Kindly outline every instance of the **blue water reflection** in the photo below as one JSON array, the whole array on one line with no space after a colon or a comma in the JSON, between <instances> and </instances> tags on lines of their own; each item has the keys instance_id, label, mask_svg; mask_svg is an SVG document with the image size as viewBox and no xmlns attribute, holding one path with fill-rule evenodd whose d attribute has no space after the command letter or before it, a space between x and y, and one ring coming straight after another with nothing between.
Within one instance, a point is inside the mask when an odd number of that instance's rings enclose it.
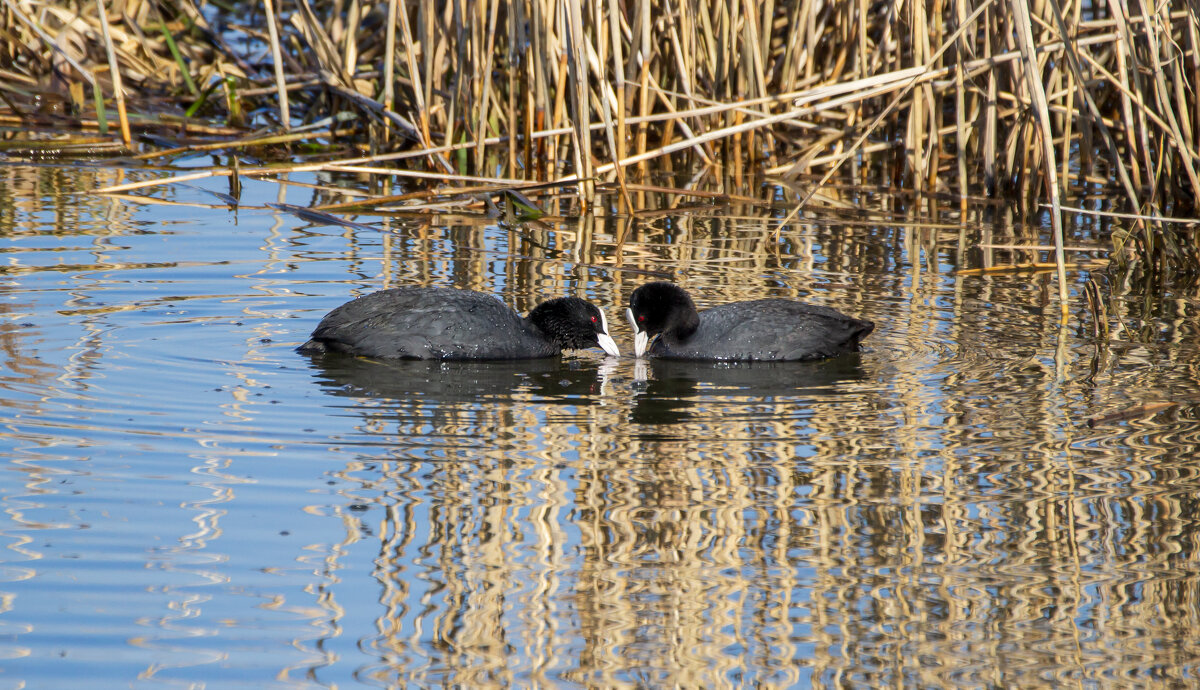
<instances>
[{"instance_id":1,"label":"blue water reflection","mask_svg":"<svg viewBox=\"0 0 1200 690\"><path fill-rule=\"evenodd\" d=\"M571 219L514 230L468 216L419 220L361 218L379 231L314 226L255 202L313 204L329 193L247 180L237 213L194 188L158 188L140 202L75 192L114 182L114 170L7 167L0 213L0 454L0 541L0 682L33 686L158 683L245 687L351 685L797 687L831 685L1193 684L1196 575L1190 563L1197 527L1195 294L1181 291L1172 310L1117 290L1112 305L1127 330L1102 343L1088 335L1082 301L1062 331L1045 280L1025 274L974 276L952 272L996 235L1016 231L981 210L950 230L918 227L879 207L856 218L834 213L790 228L776 247L769 217L754 207L643 223L618 246L619 223ZM512 363L381 362L295 353L321 315L352 296L391 285L450 285L485 290L522 312L548 295L579 294L603 306L623 348L631 337L617 317L634 287L665 272L687 284L702 306L769 293L827 304L879 323L864 353L822 363L736 365L617 360L589 351L558 360ZM1086 420L1155 401L1175 404L1092 428Z\"/></svg>"}]
</instances>

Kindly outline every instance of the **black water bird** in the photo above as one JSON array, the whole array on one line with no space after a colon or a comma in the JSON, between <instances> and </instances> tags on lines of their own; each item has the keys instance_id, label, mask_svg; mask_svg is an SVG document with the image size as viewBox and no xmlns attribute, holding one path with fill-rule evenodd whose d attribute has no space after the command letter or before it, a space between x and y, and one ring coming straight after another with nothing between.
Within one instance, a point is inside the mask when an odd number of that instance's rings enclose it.
<instances>
[{"instance_id":1,"label":"black water bird","mask_svg":"<svg viewBox=\"0 0 1200 690\"><path fill-rule=\"evenodd\" d=\"M765 299L731 303L698 312L690 296L679 286L666 282L653 282L638 287L632 294L626 314L635 334L635 355L639 357L646 353L659 358L698 360L757 361L795 361L820 359L858 350L860 342L875 328L872 322L849 317L834 309L785 299Z\"/></svg>"},{"instance_id":2,"label":"black water bird","mask_svg":"<svg viewBox=\"0 0 1200 690\"><path fill-rule=\"evenodd\" d=\"M528 359L558 356L563 349L602 348L608 355L619 356L619 351L609 334L604 313L594 305L575 297L555 298L539 304L524 318L492 296L475 291L432 287L401 287L368 294L335 308L322 319L300 351L310 353L336 352L369 357L452 360L501 360Z\"/></svg>"}]
</instances>

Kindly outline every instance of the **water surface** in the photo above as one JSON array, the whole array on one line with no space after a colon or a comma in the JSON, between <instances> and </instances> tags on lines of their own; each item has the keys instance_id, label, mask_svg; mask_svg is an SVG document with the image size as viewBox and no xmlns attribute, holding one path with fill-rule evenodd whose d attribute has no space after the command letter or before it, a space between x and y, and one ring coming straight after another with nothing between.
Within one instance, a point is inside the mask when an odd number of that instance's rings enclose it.
<instances>
[{"instance_id":1,"label":"water surface","mask_svg":"<svg viewBox=\"0 0 1200 690\"><path fill-rule=\"evenodd\" d=\"M389 219L375 231L311 225L263 203L317 204L338 194L246 180L242 209L233 212L197 187L153 188L140 201L81 193L119 180L114 169L0 166L0 506L0 687L109 685L587 687L1026 686L1048 684L1174 686L1197 683L1198 402L1195 289L1175 288L1156 301L1094 264L1102 250L1073 254L1071 319L1061 328L1049 273L963 274L956 270L1026 260L1037 253L984 246L1047 243L1044 229L1022 229L1000 208L908 210L887 195L860 194L853 210L814 210L774 239L768 209L718 205L627 222L568 218L537 227L507 228L485 218ZM603 307L623 349L632 342L619 314L635 286L666 273L691 290L701 306L768 295L808 299L877 322L865 352L828 362L776 365L692 364L607 358L598 349L544 362L455 364L315 358L294 352L324 312L361 293L404 284L483 289L523 312L545 297L576 293ZM1081 286L1094 278L1109 296L1110 336L1096 337ZM1077 217L1072 245L1107 248L1105 224ZM292 181L329 186L343 181L293 175Z\"/></svg>"}]
</instances>

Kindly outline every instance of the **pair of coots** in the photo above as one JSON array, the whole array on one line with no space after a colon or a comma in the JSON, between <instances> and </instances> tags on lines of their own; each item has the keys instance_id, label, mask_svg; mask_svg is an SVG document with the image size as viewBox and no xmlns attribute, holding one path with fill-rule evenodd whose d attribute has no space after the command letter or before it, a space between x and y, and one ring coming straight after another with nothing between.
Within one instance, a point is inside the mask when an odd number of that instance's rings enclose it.
<instances>
[{"instance_id":1,"label":"pair of coots","mask_svg":"<svg viewBox=\"0 0 1200 690\"><path fill-rule=\"evenodd\" d=\"M462 360L467 359L527 359L554 356L563 350L599 347L612 356L620 355L601 309L576 297L556 298L538 305L524 319L492 296L473 291L442 288L408 287L380 291L348 302L326 315L300 350L311 352L337 352L374 357ZM722 305L699 313L686 291L671 283L653 281L634 290L626 314L635 333L635 354L677 359L747 361L791 361L819 359L857 350L861 340L874 329L873 323L849 317L833 309L782 299L765 299Z\"/></svg>"}]
</instances>

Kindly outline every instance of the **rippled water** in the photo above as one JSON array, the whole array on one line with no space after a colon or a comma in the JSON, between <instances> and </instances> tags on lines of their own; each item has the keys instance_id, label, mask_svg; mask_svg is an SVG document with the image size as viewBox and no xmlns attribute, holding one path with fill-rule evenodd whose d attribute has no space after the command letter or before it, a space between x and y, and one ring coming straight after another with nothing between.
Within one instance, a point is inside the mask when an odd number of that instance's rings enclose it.
<instances>
[{"instance_id":1,"label":"rippled water","mask_svg":"<svg viewBox=\"0 0 1200 690\"><path fill-rule=\"evenodd\" d=\"M1016 229L1001 209L904 209L888 197L861 195L861 210L815 212L774 241L761 209L717 206L645 217L639 224L569 219L512 231L481 218L391 219L386 232L310 226L261 202L317 203L326 193L247 180L242 210L232 212L195 187L154 188L143 202L79 193L118 181L116 170L3 166L0 190L0 506L0 687L152 684L238 686L695 687L1135 685L1173 687L1197 683L1200 577L1197 573L1200 385L1194 289L1176 289L1157 302L1112 275L1072 269L1072 321L1061 329L1049 274L968 275L954 270L1032 258L980 245L1045 243L1045 232ZM864 353L827 363L754 366L638 362L587 351L558 361L450 364L316 359L294 352L323 313L353 296L395 284L461 286L492 292L522 312L547 295L581 294L605 308L622 348L632 341L618 314L635 286L666 271L706 305L770 294L830 305L878 323ZM1092 277L1107 291L1112 335L1097 339L1080 286ZM1105 248L1104 226L1081 226L1072 244Z\"/></svg>"}]
</instances>

